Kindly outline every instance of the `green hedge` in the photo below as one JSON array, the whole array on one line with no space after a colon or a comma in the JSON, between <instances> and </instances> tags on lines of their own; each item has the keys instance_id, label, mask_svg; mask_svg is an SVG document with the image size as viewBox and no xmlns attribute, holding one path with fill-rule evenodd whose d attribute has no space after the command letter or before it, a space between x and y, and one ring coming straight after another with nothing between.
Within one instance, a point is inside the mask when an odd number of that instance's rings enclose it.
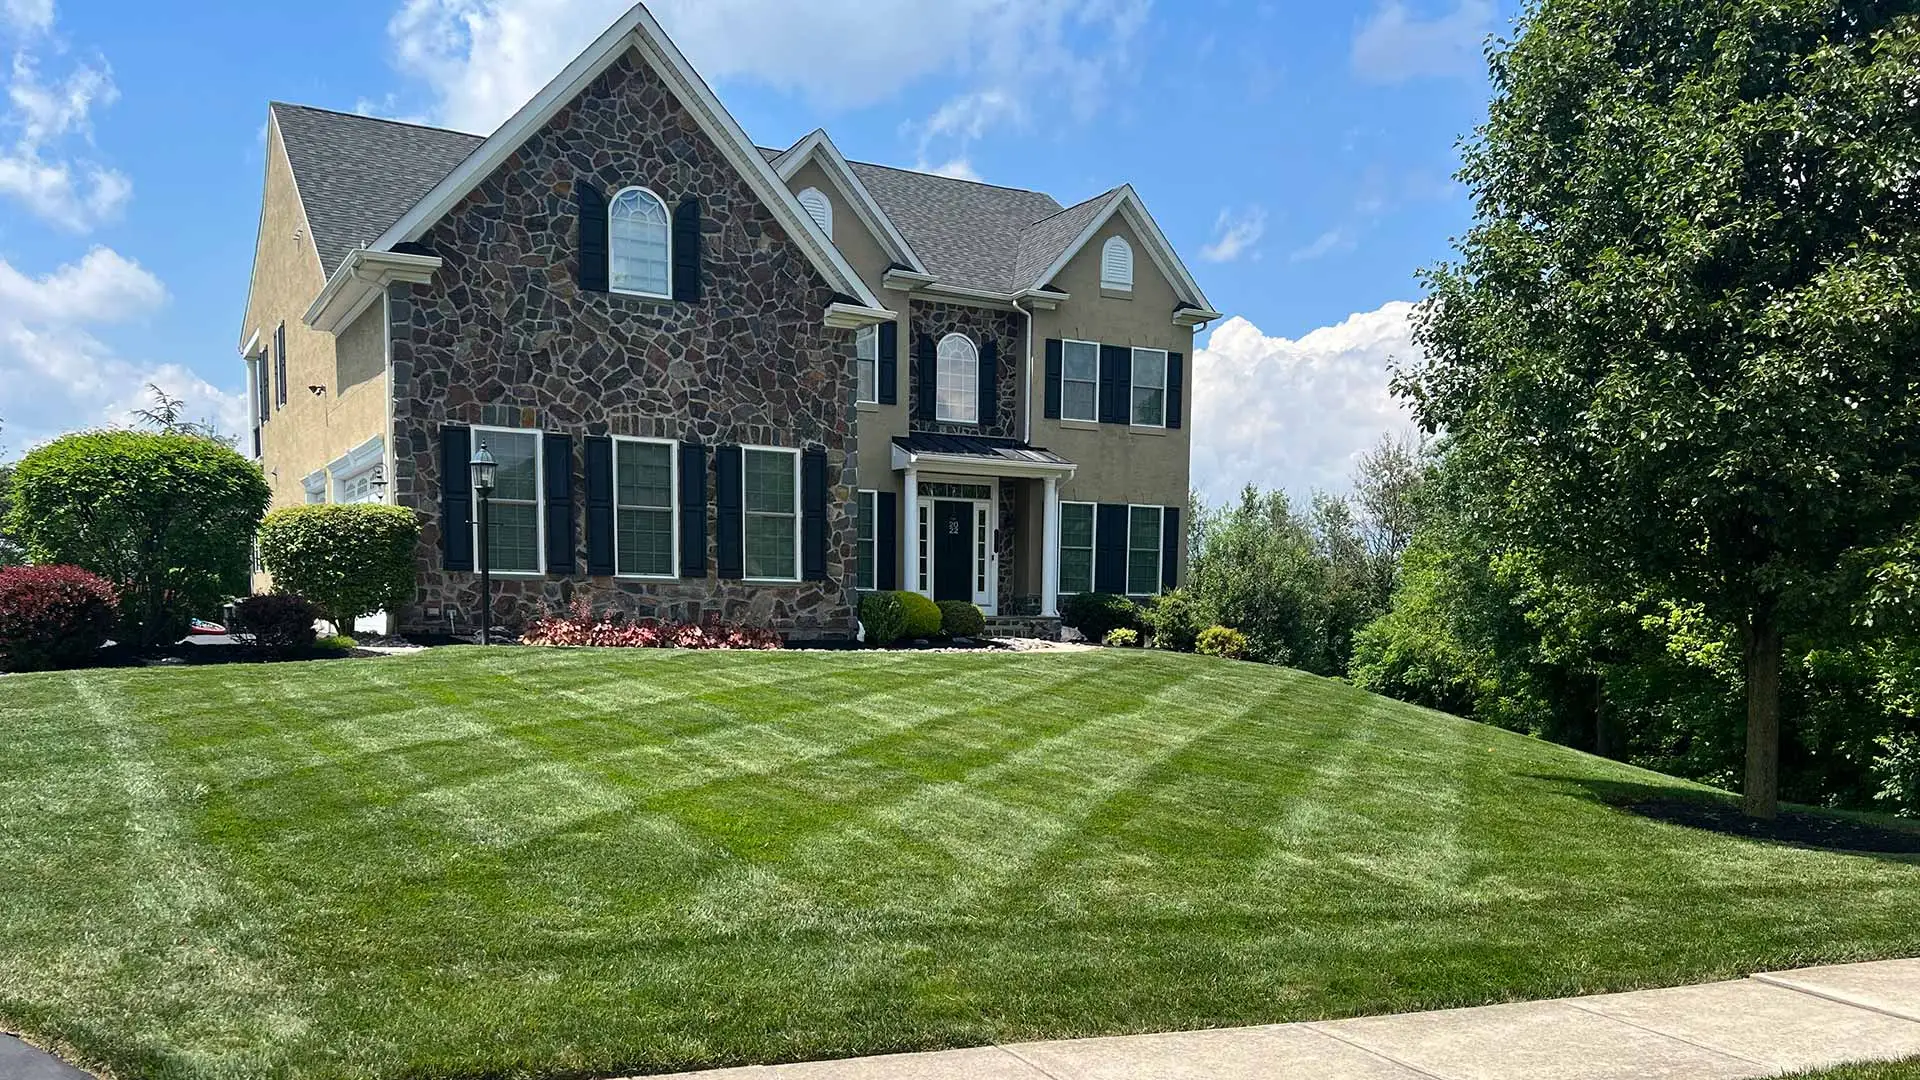
<instances>
[{"instance_id":1,"label":"green hedge","mask_svg":"<svg viewBox=\"0 0 1920 1080\"><path fill-rule=\"evenodd\" d=\"M96 431L68 435L30 452L14 467L8 530L35 564L67 564L83 568L111 582L119 598L121 641L142 645L171 644L187 634L192 616L215 614L229 597L248 592L252 541L271 494L259 468L225 445L200 436L132 431Z\"/></svg>"},{"instance_id":2,"label":"green hedge","mask_svg":"<svg viewBox=\"0 0 1920 1080\"><path fill-rule=\"evenodd\" d=\"M275 590L302 595L320 606L326 619L347 632L358 617L403 606L413 593L420 524L411 509L376 504L295 506L271 512L260 529L260 554L264 567L273 577Z\"/></svg>"},{"instance_id":3,"label":"green hedge","mask_svg":"<svg viewBox=\"0 0 1920 1080\"><path fill-rule=\"evenodd\" d=\"M983 634L986 627L985 616L979 607L968 601L944 601L937 604L942 616L941 633L950 638L973 638Z\"/></svg>"},{"instance_id":4,"label":"green hedge","mask_svg":"<svg viewBox=\"0 0 1920 1080\"><path fill-rule=\"evenodd\" d=\"M912 592L901 592L900 596L906 616L905 637L912 639L931 638L939 635L942 625L941 611L938 605L928 597Z\"/></svg>"},{"instance_id":5,"label":"green hedge","mask_svg":"<svg viewBox=\"0 0 1920 1080\"><path fill-rule=\"evenodd\" d=\"M876 648L893 644L905 635L906 613L898 592L869 592L861 598L859 613L861 623L865 630L865 641Z\"/></svg>"}]
</instances>

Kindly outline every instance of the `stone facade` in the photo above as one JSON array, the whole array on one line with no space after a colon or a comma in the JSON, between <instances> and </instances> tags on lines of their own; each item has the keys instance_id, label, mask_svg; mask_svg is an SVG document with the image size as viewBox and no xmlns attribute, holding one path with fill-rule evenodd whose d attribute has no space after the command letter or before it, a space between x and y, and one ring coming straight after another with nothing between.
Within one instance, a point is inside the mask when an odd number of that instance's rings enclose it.
<instances>
[{"instance_id":1,"label":"stone facade","mask_svg":"<svg viewBox=\"0 0 1920 1080\"><path fill-rule=\"evenodd\" d=\"M420 511L425 524L415 601L402 615L402 628L437 630L469 625L478 606L477 575L442 570L438 433L443 424L498 423L572 435L578 567L585 568L584 436L622 433L705 443L826 448L829 482L828 581L776 586L715 578L712 454L708 455L708 578L659 583L558 575L495 579L495 621L510 626L585 594L596 607L684 620L715 617L773 628L794 637L831 638L853 633L855 424L851 331L829 329L821 321L834 291L644 60L632 53L618 61L430 230L420 242L445 262L431 285L397 286L389 295L394 403L395 499ZM574 185L583 180L611 193L633 184L648 187L672 206L687 195L699 196L703 214L702 300L682 303L579 289Z\"/></svg>"},{"instance_id":2,"label":"stone facade","mask_svg":"<svg viewBox=\"0 0 1920 1080\"><path fill-rule=\"evenodd\" d=\"M911 330L909 356L913 359L914 377L909 380L908 398L910 430L1007 438L1018 437L1020 355L1024 345L1023 317L1017 313L969 306L915 300L911 302ZM978 424L960 424L925 421L919 418L919 397L921 390L916 351L923 337L929 337L936 343L949 333L962 333L979 348L985 341L994 341L997 349L996 392L996 415Z\"/></svg>"}]
</instances>

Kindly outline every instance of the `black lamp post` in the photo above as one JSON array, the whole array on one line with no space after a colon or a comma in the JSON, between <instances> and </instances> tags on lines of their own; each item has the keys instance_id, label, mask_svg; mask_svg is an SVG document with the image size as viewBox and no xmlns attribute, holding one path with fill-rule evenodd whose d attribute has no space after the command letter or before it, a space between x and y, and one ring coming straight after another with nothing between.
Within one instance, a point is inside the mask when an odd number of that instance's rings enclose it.
<instances>
[{"instance_id":1,"label":"black lamp post","mask_svg":"<svg viewBox=\"0 0 1920 1080\"><path fill-rule=\"evenodd\" d=\"M481 594L481 618L480 645L490 645L491 608L489 520L490 498L495 482L495 461L482 441L470 462L472 484L479 501L478 520L478 560Z\"/></svg>"}]
</instances>

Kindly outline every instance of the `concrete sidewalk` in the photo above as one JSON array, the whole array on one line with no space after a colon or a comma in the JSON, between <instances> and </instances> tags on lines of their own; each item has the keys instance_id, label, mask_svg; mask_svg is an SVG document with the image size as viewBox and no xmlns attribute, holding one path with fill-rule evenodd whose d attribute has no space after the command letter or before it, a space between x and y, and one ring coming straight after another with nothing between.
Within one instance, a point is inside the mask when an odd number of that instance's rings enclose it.
<instances>
[{"instance_id":1,"label":"concrete sidewalk","mask_svg":"<svg viewBox=\"0 0 1920 1080\"><path fill-rule=\"evenodd\" d=\"M1797 970L1718 984L1448 1011L1237 1029L1018 1044L964 1050L680 1074L702 1080L1615 1080L1740 1080L1864 1061L1920 1056L1920 959Z\"/></svg>"}]
</instances>

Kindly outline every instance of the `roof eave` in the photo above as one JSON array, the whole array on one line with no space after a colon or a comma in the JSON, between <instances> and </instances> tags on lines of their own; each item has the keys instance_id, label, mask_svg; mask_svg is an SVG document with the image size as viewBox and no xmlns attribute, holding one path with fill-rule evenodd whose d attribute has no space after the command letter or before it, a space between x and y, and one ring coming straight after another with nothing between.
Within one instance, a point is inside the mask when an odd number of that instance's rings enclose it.
<instances>
[{"instance_id":1,"label":"roof eave","mask_svg":"<svg viewBox=\"0 0 1920 1080\"><path fill-rule=\"evenodd\" d=\"M423 284L431 281L443 262L438 256L372 250L363 248L350 253L304 314L303 322L314 329L335 335L349 325L393 284Z\"/></svg>"}]
</instances>

